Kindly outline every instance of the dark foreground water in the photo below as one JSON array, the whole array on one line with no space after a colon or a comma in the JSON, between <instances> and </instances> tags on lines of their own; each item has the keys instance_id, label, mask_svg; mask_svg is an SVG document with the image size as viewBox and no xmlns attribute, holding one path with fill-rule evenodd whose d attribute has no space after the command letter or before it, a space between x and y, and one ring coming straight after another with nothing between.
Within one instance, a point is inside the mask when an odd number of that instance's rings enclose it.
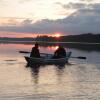
<instances>
[{"instance_id":1,"label":"dark foreground water","mask_svg":"<svg viewBox=\"0 0 100 100\"><path fill-rule=\"evenodd\" d=\"M66 50L71 51L72 51L72 56L86 56L87 60L78 59L70 58L69 63L64 66L57 66L53 65L39 66L35 69L34 68L26 67L26 63L23 56L28 54L21 54L17 51L21 50L30 51L32 47L32 45L18 44L0 44L0 100L100 100L100 51L93 51L89 50L87 51L76 49L66 48ZM41 46L40 48L40 52L42 52L53 53L56 48L57 47L51 46L44 46L46 47Z\"/></svg>"}]
</instances>

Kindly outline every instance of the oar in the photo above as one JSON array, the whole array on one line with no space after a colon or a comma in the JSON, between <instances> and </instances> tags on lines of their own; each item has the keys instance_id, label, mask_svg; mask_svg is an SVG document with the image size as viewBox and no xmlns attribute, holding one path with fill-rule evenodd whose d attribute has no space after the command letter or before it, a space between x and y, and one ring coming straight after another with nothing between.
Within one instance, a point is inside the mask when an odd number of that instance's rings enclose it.
<instances>
[{"instance_id":1,"label":"oar","mask_svg":"<svg viewBox=\"0 0 100 100\"><path fill-rule=\"evenodd\" d=\"M72 58L82 59L86 59L86 57L80 56L76 57L69 57ZM31 52L25 51L19 51L19 53L29 53ZM40 53L40 54L51 55L53 54Z\"/></svg>"},{"instance_id":2,"label":"oar","mask_svg":"<svg viewBox=\"0 0 100 100\"><path fill-rule=\"evenodd\" d=\"M53 54L44 53L40 53L41 55L52 56ZM19 53L29 53L31 52L25 51L19 51Z\"/></svg>"},{"instance_id":3,"label":"oar","mask_svg":"<svg viewBox=\"0 0 100 100\"><path fill-rule=\"evenodd\" d=\"M80 56L76 57L69 57L72 58L82 59L86 59L86 57Z\"/></svg>"},{"instance_id":4,"label":"oar","mask_svg":"<svg viewBox=\"0 0 100 100\"><path fill-rule=\"evenodd\" d=\"M31 52L25 51L19 51L19 53L29 53Z\"/></svg>"}]
</instances>

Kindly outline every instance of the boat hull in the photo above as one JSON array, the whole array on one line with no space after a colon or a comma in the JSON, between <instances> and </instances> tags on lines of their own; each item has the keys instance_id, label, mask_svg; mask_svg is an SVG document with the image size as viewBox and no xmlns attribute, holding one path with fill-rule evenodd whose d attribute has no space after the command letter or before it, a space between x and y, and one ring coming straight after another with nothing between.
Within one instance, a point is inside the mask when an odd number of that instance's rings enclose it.
<instances>
[{"instance_id":1,"label":"boat hull","mask_svg":"<svg viewBox=\"0 0 100 100\"><path fill-rule=\"evenodd\" d=\"M39 58L29 57L25 56L25 60L26 60L28 64L63 64L67 63L69 58L70 58L71 52L67 52L67 56L64 58L53 59L48 57L43 57Z\"/></svg>"}]
</instances>

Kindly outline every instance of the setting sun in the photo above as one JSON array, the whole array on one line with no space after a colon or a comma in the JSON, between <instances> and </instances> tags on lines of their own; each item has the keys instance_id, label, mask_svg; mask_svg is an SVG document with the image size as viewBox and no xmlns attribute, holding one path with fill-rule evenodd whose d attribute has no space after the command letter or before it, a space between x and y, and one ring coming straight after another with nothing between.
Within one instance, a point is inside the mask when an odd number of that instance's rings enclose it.
<instances>
[{"instance_id":1,"label":"setting sun","mask_svg":"<svg viewBox=\"0 0 100 100\"><path fill-rule=\"evenodd\" d=\"M58 33L53 36L59 38L61 35Z\"/></svg>"}]
</instances>

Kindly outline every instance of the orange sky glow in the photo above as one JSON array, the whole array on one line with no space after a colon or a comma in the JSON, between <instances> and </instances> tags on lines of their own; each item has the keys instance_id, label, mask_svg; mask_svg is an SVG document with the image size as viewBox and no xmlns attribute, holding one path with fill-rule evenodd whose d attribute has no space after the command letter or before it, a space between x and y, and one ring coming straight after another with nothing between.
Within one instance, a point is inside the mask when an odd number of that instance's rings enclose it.
<instances>
[{"instance_id":1,"label":"orange sky glow","mask_svg":"<svg viewBox=\"0 0 100 100\"><path fill-rule=\"evenodd\" d=\"M44 35L58 38L63 35L63 34L59 32L55 33L46 34L32 33L10 33L4 32L2 33L1 31L0 36L1 37L7 37L16 38L14 37L19 38L23 38L27 37L30 38L34 38L38 36L44 36Z\"/></svg>"}]
</instances>

